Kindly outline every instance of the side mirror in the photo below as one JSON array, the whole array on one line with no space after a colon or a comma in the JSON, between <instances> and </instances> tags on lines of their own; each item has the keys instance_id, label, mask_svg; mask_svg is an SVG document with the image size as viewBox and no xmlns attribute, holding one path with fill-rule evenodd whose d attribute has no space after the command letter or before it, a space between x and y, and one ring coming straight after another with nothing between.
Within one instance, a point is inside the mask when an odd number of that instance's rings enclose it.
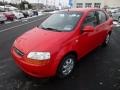
<instances>
[{"instance_id":1,"label":"side mirror","mask_svg":"<svg viewBox=\"0 0 120 90\"><path fill-rule=\"evenodd\" d=\"M83 28L83 32L92 32L96 29L92 26L86 26Z\"/></svg>"}]
</instances>

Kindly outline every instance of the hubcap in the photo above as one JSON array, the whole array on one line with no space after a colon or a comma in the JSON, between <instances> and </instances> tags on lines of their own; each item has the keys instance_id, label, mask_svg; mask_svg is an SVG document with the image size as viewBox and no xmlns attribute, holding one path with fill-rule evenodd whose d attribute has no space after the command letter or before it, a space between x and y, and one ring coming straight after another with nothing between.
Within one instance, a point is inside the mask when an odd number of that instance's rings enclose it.
<instances>
[{"instance_id":1,"label":"hubcap","mask_svg":"<svg viewBox=\"0 0 120 90\"><path fill-rule=\"evenodd\" d=\"M106 38L106 39L105 43L108 44L110 38L109 33Z\"/></svg>"},{"instance_id":2,"label":"hubcap","mask_svg":"<svg viewBox=\"0 0 120 90\"><path fill-rule=\"evenodd\" d=\"M64 63L62 67L62 72L65 76L66 75L70 74L74 66L74 60L72 58L68 58L70 59L67 59Z\"/></svg>"}]
</instances>

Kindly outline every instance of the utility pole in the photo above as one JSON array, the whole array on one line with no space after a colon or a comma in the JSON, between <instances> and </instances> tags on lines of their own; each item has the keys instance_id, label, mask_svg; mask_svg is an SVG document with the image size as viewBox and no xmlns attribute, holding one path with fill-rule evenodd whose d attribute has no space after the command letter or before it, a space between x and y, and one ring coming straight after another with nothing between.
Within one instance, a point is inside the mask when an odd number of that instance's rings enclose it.
<instances>
[{"instance_id":1,"label":"utility pole","mask_svg":"<svg viewBox=\"0 0 120 90\"><path fill-rule=\"evenodd\" d=\"M4 8L4 12L5 10L5 1L3 0Z\"/></svg>"},{"instance_id":2,"label":"utility pole","mask_svg":"<svg viewBox=\"0 0 120 90\"><path fill-rule=\"evenodd\" d=\"M22 1L23 0L20 0L20 6L21 4L20 9L22 9L22 6L21 8L22 5L21 6Z\"/></svg>"},{"instance_id":3,"label":"utility pole","mask_svg":"<svg viewBox=\"0 0 120 90\"><path fill-rule=\"evenodd\" d=\"M54 7L56 3L56 0L54 0Z\"/></svg>"},{"instance_id":4,"label":"utility pole","mask_svg":"<svg viewBox=\"0 0 120 90\"><path fill-rule=\"evenodd\" d=\"M46 0L46 7L48 7L48 0Z\"/></svg>"},{"instance_id":5,"label":"utility pole","mask_svg":"<svg viewBox=\"0 0 120 90\"><path fill-rule=\"evenodd\" d=\"M62 7L61 2L61 0L59 0L59 9L63 8Z\"/></svg>"},{"instance_id":6,"label":"utility pole","mask_svg":"<svg viewBox=\"0 0 120 90\"><path fill-rule=\"evenodd\" d=\"M38 5L37 9L39 10L39 0L38 1Z\"/></svg>"}]
</instances>

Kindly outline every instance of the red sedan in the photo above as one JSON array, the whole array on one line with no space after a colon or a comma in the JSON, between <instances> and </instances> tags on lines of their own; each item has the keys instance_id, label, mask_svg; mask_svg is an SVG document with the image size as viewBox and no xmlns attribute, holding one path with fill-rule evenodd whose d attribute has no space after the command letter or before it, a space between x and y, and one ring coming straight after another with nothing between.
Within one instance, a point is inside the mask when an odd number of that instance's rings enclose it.
<instances>
[{"instance_id":1,"label":"red sedan","mask_svg":"<svg viewBox=\"0 0 120 90\"><path fill-rule=\"evenodd\" d=\"M4 14L7 19L7 20L12 21L15 19L15 15L11 12L6 12L2 13Z\"/></svg>"},{"instance_id":2,"label":"red sedan","mask_svg":"<svg viewBox=\"0 0 120 90\"><path fill-rule=\"evenodd\" d=\"M81 9L77 8L79 9L72 9L58 12L58 13L52 15L48 18L38 27L34 28L31 30L25 33L16 39L11 49L11 52L14 59L17 64L21 70L28 74L32 76L41 78L42 77L49 77L57 75L61 78L65 77L69 75L70 75L74 68L76 62L81 60L81 58L97 47L101 45L107 45L109 42L110 37L112 30L113 25L113 21L103 10L99 9L89 8L85 9Z\"/></svg>"}]
</instances>

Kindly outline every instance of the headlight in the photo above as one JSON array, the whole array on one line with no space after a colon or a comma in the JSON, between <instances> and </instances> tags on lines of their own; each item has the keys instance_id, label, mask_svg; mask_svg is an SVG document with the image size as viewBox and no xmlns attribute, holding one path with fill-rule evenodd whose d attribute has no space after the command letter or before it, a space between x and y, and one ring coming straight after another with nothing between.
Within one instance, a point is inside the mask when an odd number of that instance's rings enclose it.
<instances>
[{"instance_id":1,"label":"headlight","mask_svg":"<svg viewBox=\"0 0 120 90\"><path fill-rule=\"evenodd\" d=\"M50 52L30 52L27 57L27 58L37 60L46 60L50 59Z\"/></svg>"}]
</instances>

